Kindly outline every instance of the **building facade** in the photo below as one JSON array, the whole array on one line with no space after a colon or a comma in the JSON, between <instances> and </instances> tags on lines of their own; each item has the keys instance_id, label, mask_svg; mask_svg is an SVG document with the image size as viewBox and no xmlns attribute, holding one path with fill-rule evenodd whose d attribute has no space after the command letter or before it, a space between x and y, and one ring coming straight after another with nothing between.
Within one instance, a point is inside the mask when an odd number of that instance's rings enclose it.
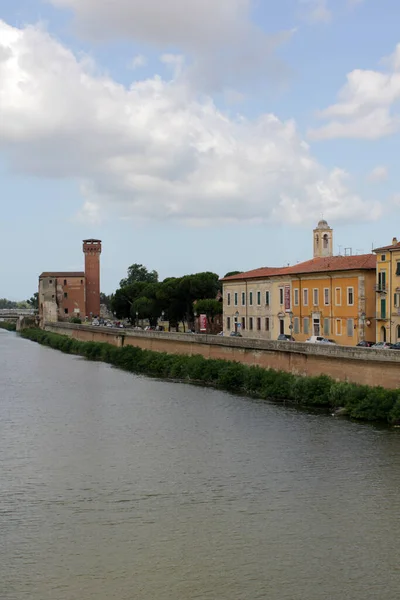
<instances>
[{"instance_id":1,"label":"building facade","mask_svg":"<svg viewBox=\"0 0 400 600\"><path fill-rule=\"evenodd\" d=\"M90 240L83 241L83 249L85 256L85 272L61 272L57 271L43 272L39 277L38 301L39 305L39 316L41 322L53 322L61 320L68 320L74 317L82 318L98 316L100 312L100 262L101 244L100 240Z\"/></svg>"},{"instance_id":2,"label":"building facade","mask_svg":"<svg viewBox=\"0 0 400 600\"><path fill-rule=\"evenodd\" d=\"M375 281L376 259L374 254L351 256L333 256L333 231L325 220L321 220L313 231L313 259L290 267L276 268L263 268L236 275L223 279L224 309L224 334L229 336L232 331L238 331L247 337L269 339L277 339L279 334L292 334L296 341L304 341L312 335L322 335L342 345L355 345L362 340L375 341Z\"/></svg>"},{"instance_id":3,"label":"building facade","mask_svg":"<svg viewBox=\"0 0 400 600\"><path fill-rule=\"evenodd\" d=\"M376 279L375 283L376 299L376 337L377 341L386 341L390 343L395 343L400 341L400 243L394 237L391 245L373 250L377 258Z\"/></svg>"}]
</instances>

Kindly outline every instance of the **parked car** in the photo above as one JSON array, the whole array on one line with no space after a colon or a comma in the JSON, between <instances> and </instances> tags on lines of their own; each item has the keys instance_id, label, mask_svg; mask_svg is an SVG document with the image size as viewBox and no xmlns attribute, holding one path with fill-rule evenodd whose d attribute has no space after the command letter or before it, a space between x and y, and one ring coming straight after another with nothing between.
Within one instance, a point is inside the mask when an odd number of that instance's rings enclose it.
<instances>
[{"instance_id":1,"label":"parked car","mask_svg":"<svg viewBox=\"0 0 400 600\"><path fill-rule=\"evenodd\" d=\"M393 350L400 350L400 342L397 342L393 344L391 346L392 351Z\"/></svg>"},{"instance_id":2,"label":"parked car","mask_svg":"<svg viewBox=\"0 0 400 600\"><path fill-rule=\"evenodd\" d=\"M323 344L335 344L337 343L333 340L328 339L323 337L324 336L312 336L306 340L306 343Z\"/></svg>"},{"instance_id":3,"label":"parked car","mask_svg":"<svg viewBox=\"0 0 400 600\"><path fill-rule=\"evenodd\" d=\"M230 334L231 337L242 337L242 334L238 332L232 331Z\"/></svg>"},{"instance_id":4,"label":"parked car","mask_svg":"<svg viewBox=\"0 0 400 600\"><path fill-rule=\"evenodd\" d=\"M360 341L356 346L356 347L360 347L369 348L373 346L374 344L373 342L365 341Z\"/></svg>"},{"instance_id":5,"label":"parked car","mask_svg":"<svg viewBox=\"0 0 400 600\"><path fill-rule=\"evenodd\" d=\"M295 340L296 339L292 336L288 334L279 334L277 340L280 341L287 341L294 342Z\"/></svg>"},{"instance_id":6,"label":"parked car","mask_svg":"<svg viewBox=\"0 0 400 600\"><path fill-rule=\"evenodd\" d=\"M372 347L372 348L377 349L391 349L393 345L387 342L376 342Z\"/></svg>"}]
</instances>

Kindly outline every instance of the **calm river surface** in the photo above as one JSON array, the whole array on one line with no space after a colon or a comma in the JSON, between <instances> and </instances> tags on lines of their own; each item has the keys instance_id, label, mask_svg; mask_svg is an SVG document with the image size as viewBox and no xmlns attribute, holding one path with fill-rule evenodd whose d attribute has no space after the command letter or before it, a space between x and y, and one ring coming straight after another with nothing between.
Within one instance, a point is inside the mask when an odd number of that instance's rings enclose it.
<instances>
[{"instance_id":1,"label":"calm river surface","mask_svg":"<svg viewBox=\"0 0 400 600\"><path fill-rule=\"evenodd\" d=\"M383 430L238 397L216 391L133 376L103 365L64 355L0 330L0 600L363 600L397 600L400 596L400 430Z\"/></svg>"}]
</instances>

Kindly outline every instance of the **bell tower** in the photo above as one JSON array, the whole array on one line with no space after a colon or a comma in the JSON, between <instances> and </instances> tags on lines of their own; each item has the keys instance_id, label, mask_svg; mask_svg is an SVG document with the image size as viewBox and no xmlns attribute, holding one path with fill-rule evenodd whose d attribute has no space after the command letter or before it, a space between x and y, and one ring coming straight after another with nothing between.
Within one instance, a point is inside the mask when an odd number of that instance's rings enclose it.
<instances>
[{"instance_id":1,"label":"bell tower","mask_svg":"<svg viewBox=\"0 0 400 600\"><path fill-rule=\"evenodd\" d=\"M83 251L85 255L85 296L86 316L91 317L100 315L100 267L101 241L96 239L88 239L83 241Z\"/></svg>"},{"instance_id":2,"label":"bell tower","mask_svg":"<svg viewBox=\"0 0 400 600\"><path fill-rule=\"evenodd\" d=\"M319 221L317 226L313 232L313 257L315 258L328 257L333 256L333 230L329 226L326 220L323 219Z\"/></svg>"}]
</instances>

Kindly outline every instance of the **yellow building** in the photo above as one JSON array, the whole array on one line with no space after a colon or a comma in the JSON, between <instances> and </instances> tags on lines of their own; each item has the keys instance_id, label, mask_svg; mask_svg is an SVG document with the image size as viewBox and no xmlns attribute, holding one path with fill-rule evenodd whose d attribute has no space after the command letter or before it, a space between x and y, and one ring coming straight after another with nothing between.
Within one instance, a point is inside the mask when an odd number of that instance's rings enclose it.
<instances>
[{"instance_id":1,"label":"yellow building","mask_svg":"<svg viewBox=\"0 0 400 600\"><path fill-rule=\"evenodd\" d=\"M296 341L304 341L312 335L320 335L334 340L340 345L354 345L363 340L375 342L375 286L376 258L374 254L351 256L333 256L333 232L325 220L321 220L313 233L314 258L310 260L287 268L262 268L223 279L224 311L224 334L228 335L237 329L243 336L276 340L280 333L292 334Z\"/></svg>"},{"instance_id":2,"label":"yellow building","mask_svg":"<svg viewBox=\"0 0 400 600\"><path fill-rule=\"evenodd\" d=\"M377 256L376 279L376 337L377 341L386 341L390 343L395 343L400 341L400 243L394 237L391 245L373 250Z\"/></svg>"}]
</instances>

